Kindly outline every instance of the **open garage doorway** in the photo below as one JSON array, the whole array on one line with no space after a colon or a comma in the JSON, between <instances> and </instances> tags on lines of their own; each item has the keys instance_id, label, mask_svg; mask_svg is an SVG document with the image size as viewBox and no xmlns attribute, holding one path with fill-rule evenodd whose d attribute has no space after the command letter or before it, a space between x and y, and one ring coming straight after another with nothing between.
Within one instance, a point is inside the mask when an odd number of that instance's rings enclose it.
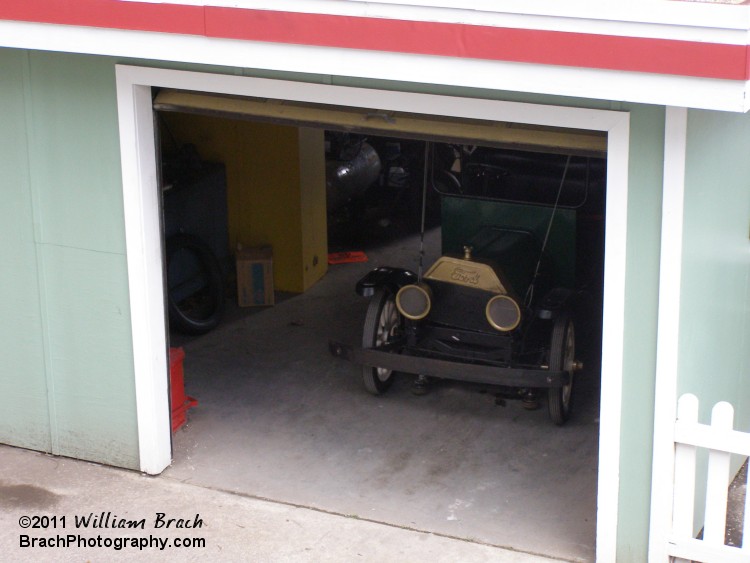
<instances>
[{"instance_id":1,"label":"open garage doorway","mask_svg":"<svg viewBox=\"0 0 750 563\"><path fill-rule=\"evenodd\" d=\"M282 395L278 378L254 380L254 388L240 389L234 380L212 381L205 388L222 386L241 420L230 437L216 426L213 441L232 440L249 456L227 460L230 473L220 474L220 465L209 451L205 459L213 459L210 486L249 493L231 481L231 472L246 483L250 467L272 477L249 494L394 524L536 552L535 546L547 546L553 555L587 559L593 555L593 545L573 547L582 540L560 530L575 501L586 495L560 469L560 449L596 449L597 431L593 439L561 443L543 413L521 413L519 418L505 416L513 406L499 407L495 395L467 392L465 387L445 384L416 404L408 391L407 378L398 379L387 402L361 393L354 378L345 376L353 367L328 356L316 369L326 377L307 378L305 387L296 387L296 378ZM619 427L619 351L624 263L618 264L618 244L624 245L627 145L627 118L615 113L555 108L561 114L553 117L519 104L492 103L478 112L475 99L467 107L450 98L450 108L431 106L430 114L467 116L557 127L588 127L609 133L608 209L619 202L622 217L607 216L607 255L616 259L608 264L605 292L604 364L602 400L611 410L602 408L601 437ZM251 336L244 349L223 350L225 339L215 332L205 338L206 345L226 354L236 355L238 369L245 369L250 358L271 369L279 360L278 354L265 357L261 350L281 340L286 348L302 354L292 359L292 372L304 374L322 351L312 336L330 328L332 337L347 337L362 321L362 304L354 294L350 302L341 298L340 289L325 284L336 279L331 273L302 297L278 304L266 325L249 328ZM157 189L147 170L155 168L154 145L129 122L145 125L147 86L196 88L196 75L148 70L144 76L123 78L131 69L121 68L118 75L122 104L136 109L135 114L121 113L126 201L130 174L141 196L148 184L154 191L136 203L138 225L128 223L133 210L126 204L129 235L136 241L153 240L153 205ZM162 298L154 293L156 277L161 291L162 273L150 256L132 256L129 237L129 257L141 264L130 271L136 362L140 345L154 353L155 343L142 341L136 327L139 323L154 337L165 324L153 308ZM159 472L168 438L158 431L166 394L158 381L164 377L164 364L150 366L150 379L139 373L139 426L151 424L152 437L141 444L143 470ZM615 533L617 460L601 452L599 467L567 466L571 472L591 471L581 482L596 482L598 472L600 493L597 534ZM270 86L274 97L285 99L281 83L240 78L236 86L213 84L209 90L244 95ZM530 526L557 529L560 545L538 537L519 543L522 514L539 516ZM328 313L321 313L320 304L335 301L342 320L355 320L354 325L333 326ZM494 427L504 420L520 440L511 455L500 446L509 428ZM412 261L417 241L406 238L398 243ZM355 106L367 100L333 97L326 101ZM275 405L264 423L258 421L264 405ZM403 101L400 93L385 103L398 110ZM587 415L591 426L597 428L597 407ZM306 454L323 460L317 467L306 462ZM583 518L594 518L595 486L590 509ZM394 248L383 247L383 261L394 255ZM503 470L502 495L498 495L498 470ZM538 436L524 434L536 426L545 427ZM540 482L550 487L554 497L538 490ZM478 415L480 403L490 414L490 420ZM262 431L248 441L247 428ZM327 405L327 410L313 411L312 403ZM561 430L576 437L574 424ZM194 471L189 465L169 471ZM263 443L272 444L273 455L263 448ZM284 480L277 477L296 464ZM608 454L620 450L609 443ZM360 484L369 483L370 491L365 493ZM321 449L320 436L329 449ZM329 94L343 94L336 87Z\"/></svg>"}]
</instances>

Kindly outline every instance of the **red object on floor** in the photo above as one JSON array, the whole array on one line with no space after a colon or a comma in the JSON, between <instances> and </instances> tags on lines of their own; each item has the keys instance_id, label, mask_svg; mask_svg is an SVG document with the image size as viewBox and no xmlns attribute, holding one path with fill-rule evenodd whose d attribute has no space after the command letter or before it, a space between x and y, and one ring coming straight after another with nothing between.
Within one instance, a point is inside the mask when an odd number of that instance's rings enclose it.
<instances>
[{"instance_id":1,"label":"red object on floor","mask_svg":"<svg viewBox=\"0 0 750 563\"><path fill-rule=\"evenodd\" d=\"M348 263L367 262L368 258L364 252L360 251L351 251L347 252L330 253L328 256L328 264L339 264Z\"/></svg>"},{"instance_id":2,"label":"red object on floor","mask_svg":"<svg viewBox=\"0 0 750 563\"><path fill-rule=\"evenodd\" d=\"M187 410L192 407L197 406L197 400L185 394L184 385L184 375L183 362L185 355L183 348L169 348L170 364L170 385L171 419L171 428L173 433L185 424Z\"/></svg>"}]
</instances>

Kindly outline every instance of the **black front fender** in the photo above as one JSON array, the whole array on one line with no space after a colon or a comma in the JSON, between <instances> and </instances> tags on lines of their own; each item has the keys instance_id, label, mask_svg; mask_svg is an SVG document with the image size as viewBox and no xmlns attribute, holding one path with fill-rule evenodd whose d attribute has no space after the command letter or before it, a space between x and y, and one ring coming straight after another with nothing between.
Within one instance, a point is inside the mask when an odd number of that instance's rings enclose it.
<instances>
[{"instance_id":1,"label":"black front fender","mask_svg":"<svg viewBox=\"0 0 750 563\"><path fill-rule=\"evenodd\" d=\"M373 295L378 288L386 288L395 293L403 286L416 283L418 278L416 274L406 269L386 267L378 267L370 272L357 282L356 287L356 293L365 297L369 297Z\"/></svg>"}]
</instances>

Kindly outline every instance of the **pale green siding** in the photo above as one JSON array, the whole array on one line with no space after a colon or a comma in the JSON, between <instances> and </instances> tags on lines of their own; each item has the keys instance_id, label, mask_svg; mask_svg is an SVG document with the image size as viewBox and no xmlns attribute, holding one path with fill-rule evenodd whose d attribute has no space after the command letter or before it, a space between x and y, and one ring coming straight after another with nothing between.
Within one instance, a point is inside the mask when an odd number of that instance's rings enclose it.
<instances>
[{"instance_id":1,"label":"pale green siding","mask_svg":"<svg viewBox=\"0 0 750 563\"><path fill-rule=\"evenodd\" d=\"M750 159L747 154L750 143L750 116L706 111L689 111L685 198L679 358L678 395L689 392L699 396L701 421L709 423L712 406L719 401L727 401L735 407L735 428L745 431L750 430L750 327L748 323L750 264ZM699 505L696 514L696 532L700 529L703 515L702 504L705 488L701 487L697 495ZM706 459L704 454L698 464L698 483L705 483ZM736 457L734 464L735 470L743 460Z\"/></svg>"},{"instance_id":2,"label":"pale green siding","mask_svg":"<svg viewBox=\"0 0 750 563\"><path fill-rule=\"evenodd\" d=\"M131 467L139 466L122 209L113 58L0 50L3 72L0 87L0 143L7 147L0 155L3 200L13 208L1 207L0 247L6 268L0 270L0 349L13 368L0 373L0 441ZM646 555L652 442L659 239L664 115L663 108L454 88L263 72L262 76L328 83L630 111L632 123L627 264L627 301L618 554L621 561L644 561ZM245 75L262 75L245 69ZM24 445L12 436L21 435Z\"/></svg>"},{"instance_id":3,"label":"pale green siding","mask_svg":"<svg viewBox=\"0 0 750 563\"><path fill-rule=\"evenodd\" d=\"M750 429L750 327L748 323L748 283L750 268L750 116L706 111L689 111L683 246L683 257L679 357L679 393L694 392L701 400L701 417L707 422L714 403L721 400L728 401L737 408L740 428Z\"/></svg>"},{"instance_id":4,"label":"pale green siding","mask_svg":"<svg viewBox=\"0 0 750 563\"><path fill-rule=\"evenodd\" d=\"M125 251L122 204L121 176L113 61L109 59L34 52L29 58L30 74L29 90L31 129L32 184L40 222L42 243L123 255Z\"/></svg>"},{"instance_id":5,"label":"pale green siding","mask_svg":"<svg viewBox=\"0 0 750 563\"><path fill-rule=\"evenodd\" d=\"M0 271L0 349L5 362L0 383L0 441L69 456L138 469L138 447L121 186L113 61L106 59L0 49L2 71L0 86L0 168L2 172L0 244L4 266Z\"/></svg>"},{"instance_id":6,"label":"pale green siding","mask_svg":"<svg viewBox=\"0 0 750 563\"><path fill-rule=\"evenodd\" d=\"M27 127L23 87L27 66L27 54L19 51L0 50L0 261L0 359L0 442L47 451L51 449L44 338L37 268L38 264L34 214L30 189Z\"/></svg>"}]
</instances>

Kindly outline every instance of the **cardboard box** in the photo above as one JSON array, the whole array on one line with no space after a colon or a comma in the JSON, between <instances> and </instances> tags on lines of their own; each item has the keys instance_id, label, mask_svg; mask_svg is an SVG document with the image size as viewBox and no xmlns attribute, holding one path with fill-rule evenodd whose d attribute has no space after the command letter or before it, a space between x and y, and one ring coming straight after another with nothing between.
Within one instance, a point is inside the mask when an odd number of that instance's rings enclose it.
<instances>
[{"instance_id":1,"label":"cardboard box","mask_svg":"<svg viewBox=\"0 0 750 563\"><path fill-rule=\"evenodd\" d=\"M273 263L271 246L258 247L238 248L236 258L238 305L242 307L257 306L268 306L274 304Z\"/></svg>"}]
</instances>

